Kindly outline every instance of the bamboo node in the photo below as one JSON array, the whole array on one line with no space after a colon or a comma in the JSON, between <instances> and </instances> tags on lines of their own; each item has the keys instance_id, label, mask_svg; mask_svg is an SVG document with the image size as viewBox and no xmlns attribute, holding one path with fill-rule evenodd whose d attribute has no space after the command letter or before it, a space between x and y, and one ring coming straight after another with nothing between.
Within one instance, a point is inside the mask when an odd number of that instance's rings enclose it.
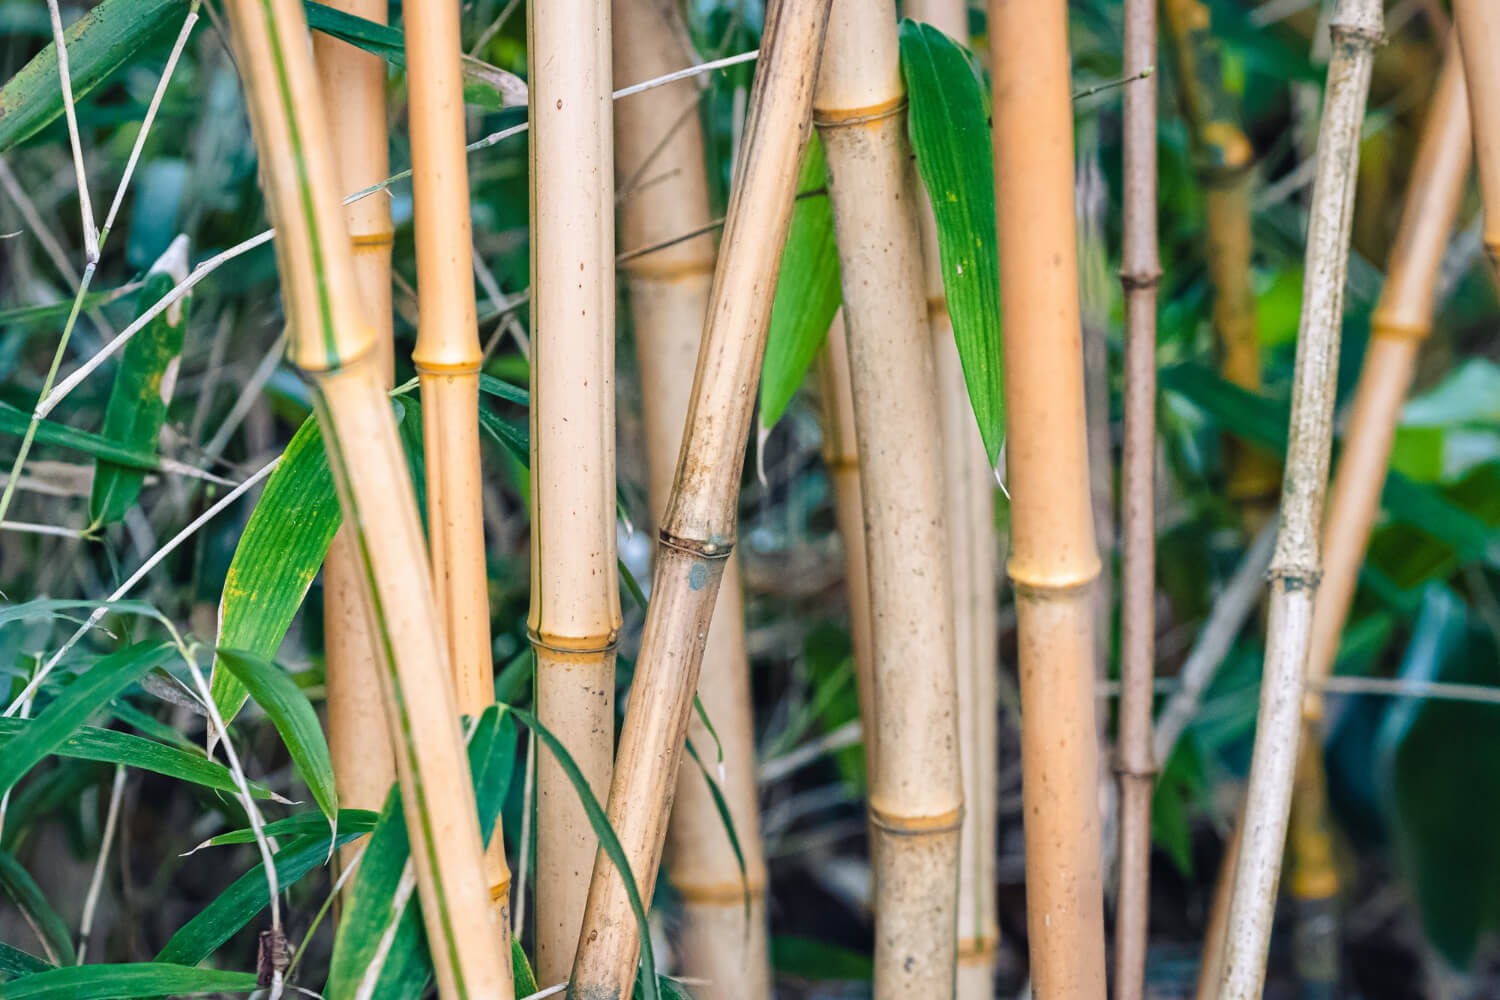
<instances>
[{"instance_id":1,"label":"bamboo node","mask_svg":"<svg viewBox=\"0 0 1500 1000\"><path fill-rule=\"evenodd\" d=\"M612 629L607 635L599 636L571 637L542 632L529 626L527 630L528 639L532 645L563 653L599 653L612 651L617 648L619 640L619 629Z\"/></svg>"},{"instance_id":2,"label":"bamboo node","mask_svg":"<svg viewBox=\"0 0 1500 1000\"><path fill-rule=\"evenodd\" d=\"M693 260L662 264L641 263L656 254L664 252L670 247L663 246L649 249L644 253L621 265L631 281L646 281L669 282L712 274L716 266L716 258L711 255Z\"/></svg>"},{"instance_id":3,"label":"bamboo node","mask_svg":"<svg viewBox=\"0 0 1500 1000\"><path fill-rule=\"evenodd\" d=\"M1372 318L1372 337L1399 340L1411 340L1422 341L1427 339L1433 330L1430 322L1407 323L1384 319L1378 311Z\"/></svg>"},{"instance_id":4,"label":"bamboo node","mask_svg":"<svg viewBox=\"0 0 1500 1000\"><path fill-rule=\"evenodd\" d=\"M1285 592L1293 593L1305 590L1316 590L1320 583L1323 574L1321 568L1314 566L1300 566L1281 567L1271 566L1266 577L1273 583L1280 582Z\"/></svg>"},{"instance_id":5,"label":"bamboo node","mask_svg":"<svg viewBox=\"0 0 1500 1000\"><path fill-rule=\"evenodd\" d=\"M445 376L478 374L481 370L482 358L478 357L454 361L445 361L419 360L414 352L412 358L414 367L420 376Z\"/></svg>"},{"instance_id":6,"label":"bamboo node","mask_svg":"<svg viewBox=\"0 0 1500 1000\"><path fill-rule=\"evenodd\" d=\"M491 903L508 897L511 889L511 880L507 878L492 885L489 890Z\"/></svg>"},{"instance_id":7,"label":"bamboo node","mask_svg":"<svg viewBox=\"0 0 1500 1000\"><path fill-rule=\"evenodd\" d=\"M1063 597L1092 586L1100 574L1100 564L1096 557L1092 564L1083 569L1059 574L1035 573L1025 566L1018 566L1013 558L1007 565L1007 574L1016 593L1039 598L1054 597Z\"/></svg>"},{"instance_id":8,"label":"bamboo node","mask_svg":"<svg viewBox=\"0 0 1500 1000\"><path fill-rule=\"evenodd\" d=\"M1145 290L1153 289L1159 286L1163 274L1159 267L1149 271L1143 271L1127 272L1121 269L1119 276L1122 286L1126 291Z\"/></svg>"},{"instance_id":9,"label":"bamboo node","mask_svg":"<svg viewBox=\"0 0 1500 1000\"><path fill-rule=\"evenodd\" d=\"M390 247L394 245L394 229L390 229L363 234L351 235L350 242L356 253L362 250Z\"/></svg>"},{"instance_id":10,"label":"bamboo node","mask_svg":"<svg viewBox=\"0 0 1500 1000\"><path fill-rule=\"evenodd\" d=\"M1155 776L1159 774L1161 770L1160 766L1154 763L1144 767L1129 765L1123 759L1123 755L1117 755L1113 768L1116 775L1126 778L1149 780L1154 780Z\"/></svg>"},{"instance_id":11,"label":"bamboo node","mask_svg":"<svg viewBox=\"0 0 1500 1000\"><path fill-rule=\"evenodd\" d=\"M1335 22L1330 25L1331 40L1336 45L1353 49L1357 52L1372 49L1383 44L1386 40L1384 32L1377 25Z\"/></svg>"},{"instance_id":12,"label":"bamboo node","mask_svg":"<svg viewBox=\"0 0 1500 1000\"><path fill-rule=\"evenodd\" d=\"M900 115L906 111L907 97L903 94L892 100L876 105L850 109L833 109L813 108L813 124L820 129L829 129L866 124Z\"/></svg>"},{"instance_id":13,"label":"bamboo node","mask_svg":"<svg viewBox=\"0 0 1500 1000\"><path fill-rule=\"evenodd\" d=\"M982 936L959 939L957 950L959 963L968 965L987 964L997 951L999 941L998 934L986 934Z\"/></svg>"},{"instance_id":14,"label":"bamboo node","mask_svg":"<svg viewBox=\"0 0 1500 1000\"><path fill-rule=\"evenodd\" d=\"M703 541L676 536L664 529L659 532L658 540L661 545L680 551L699 558L711 560L724 560L730 556L733 546L733 541L723 542Z\"/></svg>"},{"instance_id":15,"label":"bamboo node","mask_svg":"<svg viewBox=\"0 0 1500 1000\"><path fill-rule=\"evenodd\" d=\"M868 816L872 825L889 833L901 836L917 836L936 833L956 832L960 830L964 812L963 806L937 815L925 816L900 815L883 811L872 803L868 807Z\"/></svg>"},{"instance_id":16,"label":"bamboo node","mask_svg":"<svg viewBox=\"0 0 1500 1000\"><path fill-rule=\"evenodd\" d=\"M699 885L682 884L672 881L673 887L684 901L691 903L722 905L740 905L749 897L752 901L763 898L765 894L765 886L763 882L746 882L736 881Z\"/></svg>"}]
</instances>

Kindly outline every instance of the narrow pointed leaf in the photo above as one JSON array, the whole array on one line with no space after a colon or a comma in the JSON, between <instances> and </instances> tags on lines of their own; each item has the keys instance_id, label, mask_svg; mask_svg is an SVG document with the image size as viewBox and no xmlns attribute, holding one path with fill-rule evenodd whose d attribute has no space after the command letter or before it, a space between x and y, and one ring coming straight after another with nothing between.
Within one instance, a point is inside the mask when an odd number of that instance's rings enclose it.
<instances>
[{"instance_id":1,"label":"narrow pointed leaf","mask_svg":"<svg viewBox=\"0 0 1500 1000\"><path fill-rule=\"evenodd\" d=\"M161 467L161 457L150 451L131 448L103 436L75 429L45 418L38 421L35 442L54 445L74 450L98 459L109 461L125 467L144 470L155 470ZM0 402L0 434L23 436L31 419L30 415L8 403Z\"/></svg>"},{"instance_id":2,"label":"narrow pointed leaf","mask_svg":"<svg viewBox=\"0 0 1500 1000\"><path fill-rule=\"evenodd\" d=\"M513 977L516 997L523 998L539 991L539 987L536 981L534 973L519 940L512 937L512 955Z\"/></svg>"},{"instance_id":3,"label":"narrow pointed leaf","mask_svg":"<svg viewBox=\"0 0 1500 1000\"><path fill-rule=\"evenodd\" d=\"M159 995L185 996L229 992L248 992L257 989L256 973L223 971L157 962L129 964L95 964L56 969L26 977L9 985L4 994L7 1000L66 997L70 1000L122 1000L135 997Z\"/></svg>"},{"instance_id":4,"label":"narrow pointed leaf","mask_svg":"<svg viewBox=\"0 0 1500 1000\"><path fill-rule=\"evenodd\" d=\"M47 958L56 965L71 965L75 958L70 929L49 903L40 888L16 858L7 851L0 850L0 889L23 914L40 937Z\"/></svg>"},{"instance_id":5,"label":"narrow pointed leaf","mask_svg":"<svg viewBox=\"0 0 1500 1000\"><path fill-rule=\"evenodd\" d=\"M55 967L51 964L25 951L0 941L0 981L47 971Z\"/></svg>"},{"instance_id":6,"label":"narrow pointed leaf","mask_svg":"<svg viewBox=\"0 0 1500 1000\"><path fill-rule=\"evenodd\" d=\"M909 130L920 176L928 193L936 223L944 292L971 404L992 467L998 463L1004 428L1000 301L993 165L988 114L983 92L967 53L939 30L927 24L904 19L900 28L901 65L909 93Z\"/></svg>"},{"instance_id":7,"label":"narrow pointed leaf","mask_svg":"<svg viewBox=\"0 0 1500 1000\"><path fill-rule=\"evenodd\" d=\"M827 168L821 144L815 132L809 139L801 165L798 185L799 199L795 202L783 251L761 375L759 421L762 428L770 428L781 418L822 344L841 301L841 274L834 236L832 208L826 193L811 194L827 187Z\"/></svg>"},{"instance_id":8,"label":"narrow pointed leaf","mask_svg":"<svg viewBox=\"0 0 1500 1000\"><path fill-rule=\"evenodd\" d=\"M319 811L312 811L298 814L265 824L262 830L267 837L299 839L326 835L328 828L327 818ZM337 829L346 834L356 835L373 831L380 815L372 810L354 809L341 809L337 815ZM253 829L243 828L214 836L194 850L211 847L253 843L255 839Z\"/></svg>"}]
</instances>

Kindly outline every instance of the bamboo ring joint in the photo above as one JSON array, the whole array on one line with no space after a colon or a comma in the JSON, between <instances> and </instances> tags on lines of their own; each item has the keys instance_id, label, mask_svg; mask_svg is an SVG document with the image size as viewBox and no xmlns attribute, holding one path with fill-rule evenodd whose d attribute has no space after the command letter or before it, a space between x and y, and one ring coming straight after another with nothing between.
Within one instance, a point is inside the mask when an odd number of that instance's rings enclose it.
<instances>
[{"instance_id":1,"label":"bamboo ring joint","mask_svg":"<svg viewBox=\"0 0 1500 1000\"><path fill-rule=\"evenodd\" d=\"M1395 340L1407 340L1424 341L1431 335L1432 327L1430 323L1405 323L1384 320L1377 314L1372 320L1372 337Z\"/></svg>"},{"instance_id":2,"label":"bamboo ring joint","mask_svg":"<svg viewBox=\"0 0 1500 1000\"><path fill-rule=\"evenodd\" d=\"M765 892L764 882L725 882L702 885L689 885L673 882L673 887L684 901L691 903L726 905L740 904L748 897L752 900L763 899Z\"/></svg>"},{"instance_id":3,"label":"bamboo ring joint","mask_svg":"<svg viewBox=\"0 0 1500 1000\"><path fill-rule=\"evenodd\" d=\"M1273 582L1280 581L1287 592L1310 590L1315 591L1319 586L1323 574L1321 568L1314 566L1294 566L1280 567L1272 566L1267 573L1267 579Z\"/></svg>"},{"instance_id":4,"label":"bamboo ring joint","mask_svg":"<svg viewBox=\"0 0 1500 1000\"><path fill-rule=\"evenodd\" d=\"M733 541L719 543L682 538L674 535L664 529L659 532L658 540L661 545L678 550L696 557L709 560L723 560L728 558L733 548Z\"/></svg>"},{"instance_id":5,"label":"bamboo ring joint","mask_svg":"<svg viewBox=\"0 0 1500 1000\"><path fill-rule=\"evenodd\" d=\"M355 253L394 246L394 229L368 233L351 235L350 241Z\"/></svg>"},{"instance_id":6,"label":"bamboo ring joint","mask_svg":"<svg viewBox=\"0 0 1500 1000\"><path fill-rule=\"evenodd\" d=\"M1383 31L1364 25L1339 22L1334 22L1330 24L1330 39L1336 44L1372 49L1384 43L1386 39Z\"/></svg>"},{"instance_id":7,"label":"bamboo ring joint","mask_svg":"<svg viewBox=\"0 0 1500 1000\"><path fill-rule=\"evenodd\" d=\"M960 939L957 946L958 960L960 964L970 965L987 964L998 949L998 935L986 935L985 936Z\"/></svg>"},{"instance_id":8,"label":"bamboo ring joint","mask_svg":"<svg viewBox=\"0 0 1500 1000\"><path fill-rule=\"evenodd\" d=\"M1083 570L1053 575L1031 573L1025 566L1017 567L1012 560L1007 566L1007 573L1014 589L1017 593L1040 598L1065 596L1090 586L1097 580L1101 568L1096 558L1094 564Z\"/></svg>"},{"instance_id":9,"label":"bamboo ring joint","mask_svg":"<svg viewBox=\"0 0 1500 1000\"><path fill-rule=\"evenodd\" d=\"M813 124L820 129L830 129L867 124L899 115L905 111L908 103L904 94L892 100L878 105L849 109L813 109Z\"/></svg>"},{"instance_id":10,"label":"bamboo ring joint","mask_svg":"<svg viewBox=\"0 0 1500 1000\"><path fill-rule=\"evenodd\" d=\"M413 365L420 376L450 376L479 374L482 363L481 359L450 361L440 361L418 360L414 353L413 358Z\"/></svg>"},{"instance_id":11,"label":"bamboo ring joint","mask_svg":"<svg viewBox=\"0 0 1500 1000\"><path fill-rule=\"evenodd\" d=\"M607 636L577 637L569 637L544 634L533 628L528 627L527 636L532 645L544 648L555 652L584 654L608 652L617 648L619 641L619 629L612 630Z\"/></svg>"},{"instance_id":12,"label":"bamboo ring joint","mask_svg":"<svg viewBox=\"0 0 1500 1000\"><path fill-rule=\"evenodd\" d=\"M898 815L882 811L872 803L868 807L868 815L871 825L892 834L900 836L917 836L936 833L955 832L961 828L964 810L962 806L937 815L927 816Z\"/></svg>"},{"instance_id":13,"label":"bamboo ring joint","mask_svg":"<svg viewBox=\"0 0 1500 1000\"><path fill-rule=\"evenodd\" d=\"M509 896L512 881L508 878L491 886L489 890L491 902L494 902Z\"/></svg>"},{"instance_id":14,"label":"bamboo ring joint","mask_svg":"<svg viewBox=\"0 0 1500 1000\"><path fill-rule=\"evenodd\" d=\"M1132 272L1120 271L1119 276L1122 285L1126 291L1154 289L1159 286L1162 276L1162 272L1159 268L1151 271L1141 272Z\"/></svg>"}]
</instances>

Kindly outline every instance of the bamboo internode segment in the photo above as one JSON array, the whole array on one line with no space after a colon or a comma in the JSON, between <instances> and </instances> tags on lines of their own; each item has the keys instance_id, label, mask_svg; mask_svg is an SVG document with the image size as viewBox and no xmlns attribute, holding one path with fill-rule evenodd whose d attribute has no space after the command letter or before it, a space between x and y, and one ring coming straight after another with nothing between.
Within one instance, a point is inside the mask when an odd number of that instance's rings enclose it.
<instances>
[{"instance_id":1,"label":"bamboo internode segment","mask_svg":"<svg viewBox=\"0 0 1500 1000\"><path fill-rule=\"evenodd\" d=\"M1381 38L1382 16L1380 0L1340 0L1331 23L1333 51L1329 66L1307 240L1304 291L1291 405L1290 430L1276 547L1272 560L1266 655L1246 809L1246 829L1236 865L1220 1000L1250 1000L1261 997L1300 735L1303 674L1320 571L1319 542L1331 444L1338 351L1361 128L1368 92L1374 47Z\"/></svg>"},{"instance_id":2,"label":"bamboo internode segment","mask_svg":"<svg viewBox=\"0 0 1500 1000\"><path fill-rule=\"evenodd\" d=\"M363 570L353 528L342 526L330 546L324 569L324 619L328 739L340 804L344 807L379 811L395 778L395 763L385 725L378 674L382 668L371 638L376 633L362 588ZM312 37L322 99L331 111L328 125L338 167L340 192L351 193L383 180L389 173L384 59L320 32ZM390 260L394 231L388 198L363 198L343 208L354 257L355 277L373 334L382 383L390 387L394 379ZM336 8L384 24L388 8L384 0L344 0ZM353 861L362 849L350 844L340 851L343 861Z\"/></svg>"},{"instance_id":3,"label":"bamboo internode segment","mask_svg":"<svg viewBox=\"0 0 1500 1000\"><path fill-rule=\"evenodd\" d=\"M1155 62L1157 32L1154 0L1126 0L1123 71L1131 82L1124 93L1123 248L1120 275L1125 297L1126 333L1122 482L1121 695L1117 760L1121 790L1120 823L1120 878L1116 921L1115 988L1117 1000L1140 1000L1144 995L1148 938L1152 795L1157 764L1153 756L1152 733L1155 614L1155 584L1156 312L1160 265L1157 230L1156 77L1147 74Z\"/></svg>"},{"instance_id":4,"label":"bamboo internode segment","mask_svg":"<svg viewBox=\"0 0 1500 1000\"><path fill-rule=\"evenodd\" d=\"M675 480L662 520L650 602L609 797L608 819L618 835L641 896L650 902L710 621L735 532L738 485L768 324L781 253L795 193L798 163L808 130L812 90L826 23L827 0L790 3L780 0L768 5L762 45L715 274ZM569 993L580 1000L620 1000L631 993L641 941L621 874L601 851L596 858Z\"/></svg>"},{"instance_id":5,"label":"bamboo internode segment","mask_svg":"<svg viewBox=\"0 0 1500 1000\"><path fill-rule=\"evenodd\" d=\"M318 414L346 522L355 528L385 668L380 674L387 724L394 745L420 900L440 990L450 995L503 999L510 992L509 956L494 948L496 933L485 884L475 802L448 672L446 651L425 566L422 534L370 324L363 320L331 152L302 7L294 0L234 1L228 4L270 207L295 360L314 375Z\"/></svg>"},{"instance_id":6,"label":"bamboo internode segment","mask_svg":"<svg viewBox=\"0 0 1500 1000\"><path fill-rule=\"evenodd\" d=\"M1500 274L1500 61L1495 56L1500 50L1500 6L1489 0L1454 0L1453 11L1468 83L1468 96L1474 137L1475 157L1485 214L1485 247L1493 265Z\"/></svg>"},{"instance_id":7,"label":"bamboo internode segment","mask_svg":"<svg viewBox=\"0 0 1500 1000\"><path fill-rule=\"evenodd\" d=\"M834 485L836 525L844 547L851 640L859 703L863 746L867 772L872 776L878 765L878 727L876 723L876 687L874 679L870 595L858 451L855 432L854 407L850 383L847 338L842 311L838 311L831 325L819 369L823 418L823 456Z\"/></svg>"},{"instance_id":8,"label":"bamboo internode segment","mask_svg":"<svg viewBox=\"0 0 1500 1000\"><path fill-rule=\"evenodd\" d=\"M615 513L614 326L615 317L611 17L609 0L550 0L528 3L528 60L530 72L533 355L531 359L531 600L528 624L535 651L538 719L560 739L598 797L609 788L613 756L615 647L621 622L617 570ZM556 760L544 755L537 767L536 970L544 983L566 979L576 948L598 841L572 785Z\"/></svg>"},{"instance_id":9,"label":"bamboo internode segment","mask_svg":"<svg viewBox=\"0 0 1500 1000\"><path fill-rule=\"evenodd\" d=\"M879 764L872 775L869 800L875 897L875 997L940 996L954 991L958 928L957 891L963 794L959 747L959 717L940 414L910 148L908 142L894 3L884 0L834 0L813 113L825 148L840 263L869 572Z\"/></svg>"},{"instance_id":10,"label":"bamboo internode segment","mask_svg":"<svg viewBox=\"0 0 1500 1000\"><path fill-rule=\"evenodd\" d=\"M994 860L998 851L997 805L998 773L998 695L997 550L994 525L994 479L970 403L945 296L935 219L924 190L919 192L928 314L940 404L945 510L950 536L949 568L952 585L961 764L965 810L961 835L958 907L959 954L957 1000L989 1000L993 996L996 948L999 933ZM968 14L965 0L925 0L908 6L910 16L929 23L961 43L968 42Z\"/></svg>"},{"instance_id":11,"label":"bamboo internode segment","mask_svg":"<svg viewBox=\"0 0 1500 1000\"><path fill-rule=\"evenodd\" d=\"M1004 327L1008 486L1011 494L1012 536L1009 570L1017 595L1019 665L1023 716L1022 747L1028 925L1033 986L1038 997L1091 999L1105 995L1105 972L1098 804L1098 764L1093 687L1093 606L1089 587L1100 572L1089 493L1073 191L1074 164L1066 2L1060 0L1026 3L991 0L989 14L993 72L996 195Z\"/></svg>"},{"instance_id":12,"label":"bamboo internode segment","mask_svg":"<svg viewBox=\"0 0 1500 1000\"><path fill-rule=\"evenodd\" d=\"M716 741L723 751L722 790L743 855L744 877L703 771L691 764L679 771L666 848L669 877L684 902L680 942L684 973L708 982L699 992L705 1000L770 1000L769 945L764 901L766 873L760 838L748 656L745 643L743 599L735 560L727 561L703 656L698 695L718 738L694 715L687 735L712 773ZM631 260L626 266L641 376L653 525L659 522L669 497L682 438L716 256L712 236L707 234ZM698 116L700 82L687 80L615 102L615 175L622 194L619 221L622 246L652 246L712 222L701 125ZM616 0L613 16L614 82L622 87L679 70L693 62L683 42L685 29L675 4L661 0Z\"/></svg>"}]
</instances>

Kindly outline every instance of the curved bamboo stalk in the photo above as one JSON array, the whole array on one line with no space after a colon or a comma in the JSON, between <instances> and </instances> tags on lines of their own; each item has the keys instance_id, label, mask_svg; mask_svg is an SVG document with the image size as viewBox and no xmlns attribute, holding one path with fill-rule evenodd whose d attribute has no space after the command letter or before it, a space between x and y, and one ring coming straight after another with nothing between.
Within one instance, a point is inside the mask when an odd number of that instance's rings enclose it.
<instances>
[{"instance_id":1,"label":"curved bamboo stalk","mask_svg":"<svg viewBox=\"0 0 1500 1000\"><path fill-rule=\"evenodd\" d=\"M1142 1000L1148 941L1151 804L1156 766L1152 746L1155 609L1155 539L1154 478L1156 379L1155 357L1157 289L1161 272L1157 238L1156 77L1146 74L1155 63L1157 34L1154 0L1126 0L1123 75L1137 78L1124 92L1124 211L1121 277L1126 309L1125 434L1122 464L1121 696L1117 768L1120 782L1120 880L1116 914L1115 994L1118 1000Z\"/></svg>"},{"instance_id":2,"label":"curved bamboo stalk","mask_svg":"<svg viewBox=\"0 0 1500 1000\"><path fill-rule=\"evenodd\" d=\"M823 456L833 482L835 497L835 519L845 552L846 587L866 771L872 777L878 765L878 726L876 722L876 687L874 678L869 578L853 400L850 382L847 336L841 309L831 324L819 370L823 416Z\"/></svg>"},{"instance_id":3,"label":"curved bamboo stalk","mask_svg":"<svg viewBox=\"0 0 1500 1000\"><path fill-rule=\"evenodd\" d=\"M509 956L495 948L496 930L482 878L483 864L476 809L448 671L448 657L426 567L422 533L370 325L363 319L323 111L301 5L294 0L233 0L228 6L272 216L286 310L293 335L292 359L313 377L318 416L347 523L355 527L384 667L380 683L396 757L423 915L440 990L447 996L504 998L511 982Z\"/></svg>"},{"instance_id":4,"label":"curved bamboo stalk","mask_svg":"<svg viewBox=\"0 0 1500 1000\"><path fill-rule=\"evenodd\" d=\"M1323 574L1314 608L1305 674L1303 741L1290 822L1291 891L1298 904L1300 925L1328 929L1313 938L1304 934L1307 955L1301 979L1337 986L1335 907L1339 876L1332 859L1331 829L1321 751L1324 684L1330 674L1380 500L1399 412L1409 389L1421 344L1431 332L1436 282L1469 170L1471 134L1465 80L1456 37L1451 38L1419 144L1398 232L1390 253L1387 277L1372 319L1372 330L1323 524Z\"/></svg>"},{"instance_id":5,"label":"curved bamboo stalk","mask_svg":"<svg viewBox=\"0 0 1500 1000\"><path fill-rule=\"evenodd\" d=\"M1070 1000L1104 996L1105 978L1093 668L1093 583L1101 570L1094 539L1088 481L1072 184L1074 174L1066 2L1020 3L992 0L989 9L994 75L994 130L997 215L1005 322L1008 482L1011 495L1012 541L1009 571L1016 592L1023 715L1022 747L1028 927L1032 979L1037 996Z\"/></svg>"},{"instance_id":6,"label":"curved bamboo stalk","mask_svg":"<svg viewBox=\"0 0 1500 1000\"><path fill-rule=\"evenodd\" d=\"M761 290L774 287L795 191L799 157L807 134L812 91L826 19L827 0L790 3L780 0L768 5L762 45L714 279L675 482L662 520L649 607L609 797L608 818L621 843L640 894L649 903L661 855L667 818L714 603L735 532L738 486L772 302ZM569 993L580 1000L618 1000L630 996L641 942L621 874L601 851L596 858Z\"/></svg>"},{"instance_id":7,"label":"curved bamboo stalk","mask_svg":"<svg viewBox=\"0 0 1500 1000\"><path fill-rule=\"evenodd\" d=\"M945 296L935 221L927 196L919 187L927 304L940 407L945 513L950 533L949 567L952 590L964 817L960 833L957 1000L990 1000L993 996L999 930L994 859L997 855L998 721L997 547L994 543L994 478L971 407ZM965 0L924 0L907 8L910 16L928 22L963 44L968 42L968 14Z\"/></svg>"},{"instance_id":8,"label":"curved bamboo stalk","mask_svg":"<svg viewBox=\"0 0 1500 1000\"><path fill-rule=\"evenodd\" d=\"M371 639L375 632L360 581L363 574L356 536L350 527L342 526L331 544L324 567L324 604L328 740L341 806L379 811L395 778L395 762L384 720L378 676L380 661ZM330 114L329 131L339 169L339 190L348 194L383 180L389 173L384 59L318 32L312 38L321 94ZM390 388L394 380L390 258L394 234L388 198L367 198L351 203L343 210L353 253L355 276L372 331L382 384ZM384 0L342 0L338 9L384 24L388 8ZM340 850L345 865L360 855L361 847L351 844Z\"/></svg>"},{"instance_id":9,"label":"curved bamboo stalk","mask_svg":"<svg viewBox=\"0 0 1500 1000\"><path fill-rule=\"evenodd\" d=\"M771 986L765 899L766 870L760 837L748 655L745 644L743 600L736 561L731 556L726 565L706 644L698 692L724 752L722 789L745 861L744 878L703 772L692 766L680 770L668 832L667 861L670 880L683 899L682 952L686 974L708 981L699 994L706 1000L770 1000ZM715 264L713 237L707 234L626 263L642 383L653 525L660 523L671 491ZM686 81L622 100L615 105L615 172L619 185L638 184L620 206L620 242L627 246L653 246L684 232L702 230L712 220L695 81ZM661 0L616 0L613 19L615 82L623 86L678 70L691 63L679 40L686 32L675 4ZM700 754L709 755L716 741L695 716L688 734Z\"/></svg>"},{"instance_id":10,"label":"curved bamboo stalk","mask_svg":"<svg viewBox=\"0 0 1500 1000\"><path fill-rule=\"evenodd\" d=\"M1475 160L1485 212L1484 243L1492 265L1500 275L1500 63L1494 56L1500 49L1500 7L1485 0L1454 0L1453 12L1464 62L1475 151Z\"/></svg>"},{"instance_id":11,"label":"curved bamboo stalk","mask_svg":"<svg viewBox=\"0 0 1500 1000\"><path fill-rule=\"evenodd\" d=\"M1331 23L1333 44L1318 143L1317 169L1307 240L1304 293L1293 386L1289 437L1276 550L1272 560L1265 666L1246 806L1246 826L1236 866L1220 1000L1249 1000L1261 997L1300 734L1300 703L1313 606L1320 570L1319 539L1330 452L1340 330L1361 129L1369 85L1373 48L1381 38L1382 16L1380 0L1340 0Z\"/></svg>"},{"instance_id":12,"label":"curved bamboo stalk","mask_svg":"<svg viewBox=\"0 0 1500 1000\"><path fill-rule=\"evenodd\" d=\"M438 612L444 623L458 712L476 718L495 702L482 503L478 411L479 375L482 359L472 272L472 249L458 7L441 0L421 0L405 9L404 34L406 52L419 307L418 334L412 357L421 385L431 567ZM497 823L485 856L485 877L502 955L509 950L511 933L509 909L510 879L501 827Z\"/></svg>"},{"instance_id":13,"label":"curved bamboo stalk","mask_svg":"<svg viewBox=\"0 0 1500 1000\"><path fill-rule=\"evenodd\" d=\"M813 114L826 152L842 282L869 574L879 767L873 772L868 802L875 895L875 997L951 995L955 981L960 834L963 806L952 590L943 478L942 429L906 118L906 97L900 77L896 13L891 0L834 0Z\"/></svg>"},{"instance_id":14,"label":"curved bamboo stalk","mask_svg":"<svg viewBox=\"0 0 1500 1000\"><path fill-rule=\"evenodd\" d=\"M1176 58L1178 91L1195 148L1198 175L1205 197L1207 260L1214 291L1213 324L1220 347L1220 370L1227 381L1255 392L1261 390L1262 378L1257 310L1251 280L1252 231L1251 208L1254 150L1239 123L1239 110L1222 84L1221 47L1212 34L1210 8L1201 0L1160 0ZM1231 450L1228 493L1240 505L1248 533L1255 534L1274 512L1280 473L1279 462L1271 454L1236 441L1225 443Z\"/></svg>"},{"instance_id":15,"label":"curved bamboo stalk","mask_svg":"<svg viewBox=\"0 0 1500 1000\"><path fill-rule=\"evenodd\" d=\"M528 4L528 62L530 71L533 354L531 366L531 601L528 625L535 653L537 716L562 742L599 798L606 794L612 773L616 644L621 623L616 556L614 361L615 279L611 72L611 18L608 0L535 0ZM536 961L540 982L566 980L577 945L598 840L567 776L550 754L541 756L537 770Z\"/></svg>"}]
</instances>

